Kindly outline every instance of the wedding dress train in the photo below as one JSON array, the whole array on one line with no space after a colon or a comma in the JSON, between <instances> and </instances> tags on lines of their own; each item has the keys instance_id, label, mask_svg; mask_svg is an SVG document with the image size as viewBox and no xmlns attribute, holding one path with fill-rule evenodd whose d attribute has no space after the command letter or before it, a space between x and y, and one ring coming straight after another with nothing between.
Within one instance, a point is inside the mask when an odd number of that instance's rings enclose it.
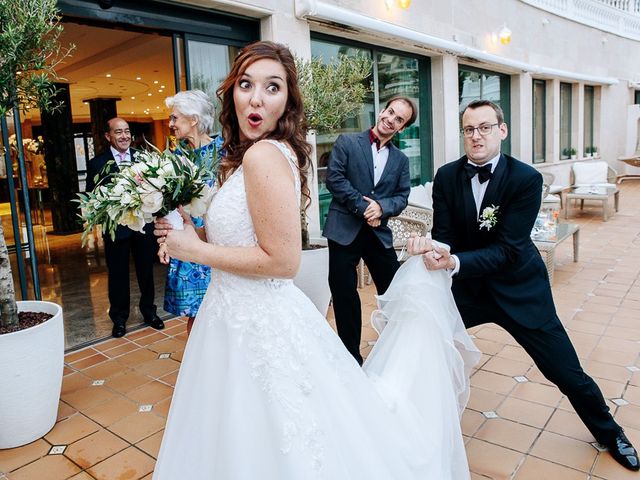
<instances>
[{"instance_id":1,"label":"wedding dress train","mask_svg":"<svg viewBox=\"0 0 640 480\"><path fill-rule=\"evenodd\" d=\"M466 479L470 477L458 419L468 397L468 371L480 355L465 331L450 292L450 280L444 272L428 272L418 257L404 263L386 294L380 298L380 310L375 313L388 323L361 369L315 306L290 280L246 277L212 269L210 286L200 308L184 354L153 479L157 480L187 479L192 480L359 480ZM251 246L257 242L246 199L242 166L220 187L207 212L205 224L209 241L220 245ZM293 164L294 157L284 144L273 142Z\"/></svg>"}]
</instances>

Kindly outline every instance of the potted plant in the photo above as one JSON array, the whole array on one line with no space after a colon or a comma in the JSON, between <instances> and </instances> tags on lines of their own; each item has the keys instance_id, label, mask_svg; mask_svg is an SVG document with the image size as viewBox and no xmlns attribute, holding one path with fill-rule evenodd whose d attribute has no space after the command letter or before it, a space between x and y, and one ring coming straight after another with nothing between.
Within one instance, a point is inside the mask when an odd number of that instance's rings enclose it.
<instances>
[{"instance_id":1,"label":"potted plant","mask_svg":"<svg viewBox=\"0 0 640 480\"><path fill-rule=\"evenodd\" d=\"M320 58L315 57L307 61L297 59L298 78L307 118L308 139L313 147L312 162L316 166L315 136L317 132L327 132L337 129L346 119L360 112L362 102L369 89L366 79L371 75L372 60L361 56L353 57L341 55L327 63ZM302 240L303 250L300 269L294 280L295 284L311 299L322 314L326 315L331 297L328 282L328 252L325 239L314 239L310 242L306 209L301 211ZM316 177L314 168L312 182Z\"/></svg>"},{"instance_id":2,"label":"potted plant","mask_svg":"<svg viewBox=\"0 0 640 480\"><path fill-rule=\"evenodd\" d=\"M588 158L592 156L592 147L590 146L586 146L585 149L585 157L587 157Z\"/></svg>"},{"instance_id":3,"label":"potted plant","mask_svg":"<svg viewBox=\"0 0 640 480\"><path fill-rule=\"evenodd\" d=\"M595 157L597 156L597 152L598 150L596 146L592 146L591 149L592 156Z\"/></svg>"},{"instance_id":4,"label":"potted plant","mask_svg":"<svg viewBox=\"0 0 640 480\"><path fill-rule=\"evenodd\" d=\"M571 159L574 160L577 158L577 152L575 148L570 148L569 151Z\"/></svg>"},{"instance_id":5,"label":"potted plant","mask_svg":"<svg viewBox=\"0 0 640 480\"><path fill-rule=\"evenodd\" d=\"M2 225L0 221L0 366L0 383L2 390L0 397L0 449L10 448L29 443L46 434L54 425L56 420L64 365L64 333L61 307L51 302L33 301L16 301L9 256ZM37 106L43 110L55 108L53 97L56 92L53 82L57 79L53 67L70 52L60 48L59 37L62 30L56 8L56 0L3 0L0 4L0 119L4 146L9 145L6 115L13 113L17 139L16 146L19 155L24 159L24 149L18 112ZM9 148L4 151L8 174L12 168Z\"/></svg>"}]
</instances>

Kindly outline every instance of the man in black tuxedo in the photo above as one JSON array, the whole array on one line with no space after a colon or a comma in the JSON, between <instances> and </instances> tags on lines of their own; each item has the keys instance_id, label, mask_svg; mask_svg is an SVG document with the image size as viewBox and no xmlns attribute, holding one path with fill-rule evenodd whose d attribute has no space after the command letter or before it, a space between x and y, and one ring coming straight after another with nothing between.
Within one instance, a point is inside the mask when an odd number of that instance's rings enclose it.
<instances>
[{"instance_id":1,"label":"man in black tuxedo","mask_svg":"<svg viewBox=\"0 0 640 480\"><path fill-rule=\"evenodd\" d=\"M435 242L419 237L410 239L408 249L411 254L422 254L428 270L449 269L453 275L452 290L456 303L467 328L492 321L504 328L526 350L545 377L557 385L568 398L576 412L598 442L607 447L615 460L630 470L639 470L638 454L611 415L598 386L582 369L573 346L556 313L546 268L530 236L541 203L542 177L534 168L500 152L500 143L509 134L500 107L486 100L470 102L462 116L465 156L440 168L435 177L433 187L434 223L432 233ZM448 243L451 252L440 246L436 242Z\"/></svg>"},{"instance_id":2,"label":"man in black tuxedo","mask_svg":"<svg viewBox=\"0 0 640 480\"><path fill-rule=\"evenodd\" d=\"M332 150L327 167L326 186L333 196L322 234L328 238L329 256L329 280L338 334L348 350L361 365L363 361L360 351L361 330L362 326L360 297L357 292L357 265L362 257L367 266L377 289L378 294L384 294L400 265L393 247L391 230L387 226L388 218L397 215L406 207L410 190L409 160L391 141L393 136L413 123L417 115L417 110L413 101L406 97L393 97L380 113L375 127L361 133L339 136Z\"/></svg>"},{"instance_id":3,"label":"man in black tuxedo","mask_svg":"<svg viewBox=\"0 0 640 480\"><path fill-rule=\"evenodd\" d=\"M117 228L114 241L107 233L103 235L108 276L109 315L114 325L112 335L117 338L126 335L126 322L129 316L130 302L129 251L133 253L136 275L141 294L139 307L145 323L156 329L164 329L164 322L157 316L154 301L155 292L153 274L153 265L157 250L157 244L153 235L153 223L146 225L144 234L120 225ZM104 183L112 173L118 170L120 163L132 163L131 138L129 127L126 121L118 117L108 120L105 131L105 137L109 143L109 148L101 154L90 160L87 166L87 176L86 191L92 191L96 184L96 176L99 183Z\"/></svg>"}]
</instances>

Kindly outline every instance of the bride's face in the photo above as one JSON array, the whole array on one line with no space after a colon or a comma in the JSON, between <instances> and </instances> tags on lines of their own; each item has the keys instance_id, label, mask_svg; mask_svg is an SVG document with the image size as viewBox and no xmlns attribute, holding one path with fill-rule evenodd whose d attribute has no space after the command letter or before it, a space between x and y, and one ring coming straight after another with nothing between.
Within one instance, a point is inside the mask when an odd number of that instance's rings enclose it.
<instances>
[{"instance_id":1,"label":"bride's face","mask_svg":"<svg viewBox=\"0 0 640 480\"><path fill-rule=\"evenodd\" d=\"M287 80L285 69L280 63L270 59L262 59L250 64L234 85L233 95L240 131L240 139L244 141L257 139L275 130L278 120L284 113L288 97Z\"/></svg>"}]
</instances>

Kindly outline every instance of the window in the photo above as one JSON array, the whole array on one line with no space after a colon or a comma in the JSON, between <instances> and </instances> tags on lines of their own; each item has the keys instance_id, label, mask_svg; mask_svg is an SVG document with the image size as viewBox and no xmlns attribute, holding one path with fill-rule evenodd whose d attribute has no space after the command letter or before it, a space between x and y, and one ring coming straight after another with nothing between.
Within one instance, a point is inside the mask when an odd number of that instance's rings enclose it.
<instances>
[{"instance_id":1,"label":"window","mask_svg":"<svg viewBox=\"0 0 640 480\"><path fill-rule=\"evenodd\" d=\"M571 131L572 125L571 121L572 105L572 84L562 83L560 85L560 145L561 159L569 159L575 150L571 147Z\"/></svg>"},{"instance_id":2,"label":"window","mask_svg":"<svg viewBox=\"0 0 640 480\"><path fill-rule=\"evenodd\" d=\"M316 135L318 171L318 186L320 210L320 222L323 227L331 197L326 187L326 171L329 155L335 141L340 134L361 132L375 125L378 114L384 108L387 101L394 96L403 95L413 99L418 106L418 116L415 123L394 137L394 141L397 147L405 153L409 159L411 181L412 185L421 184L432 178L432 168L431 127L430 102L426 92L430 92L429 79L429 64L426 58L405 55L398 52L374 49L366 45L345 43L323 35L316 35L311 42L311 54L328 62L342 54L349 55L366 55L373 60L373 69L370 79L371 92L366 96L358 114L344 122L340 129Z\"/></svg>"},{"instance_id":3,"label":"window","mask_svg":"<svg viewBox=\"0 0 640 480\"><path fill-rule=\"evenodd\" d=\"M509 126L510 120L510 81L509 76L493 72L476 69L462 65L459 69L459 106L461 114L464 109L471 101L479 99L489 100L499 105L503 110L505 117L505 121ZM510 154L510 141L508 136L502 143L501 149L503 153ZM460 134L460 151L463 151L463 138Z\"/></svg>"},{"instance_id":4,"label":"window","mask_svg":"<svg viewBox=\"0 0 640 480\"><path fill-rule=\"evenodd\" d=\"M545 133L546 129L546 84L544 80L537 80L533 79L533 106L532 110L533 114L533 123L532 141L533 149L532 153L533 163L542 163L545 161L546 139Z\"/></svg>"},{"instance_id":5,"label":"window","mask_svg":"<svg viewBox=\"0 0 640 480\"><path fill-rule=\"evenodd\" d=\"M594 142L594 117L595 101L594 86L585 86L584 89L584 152L585 156L591 156L593 152Z\"/></svg>"}]
</instances>

